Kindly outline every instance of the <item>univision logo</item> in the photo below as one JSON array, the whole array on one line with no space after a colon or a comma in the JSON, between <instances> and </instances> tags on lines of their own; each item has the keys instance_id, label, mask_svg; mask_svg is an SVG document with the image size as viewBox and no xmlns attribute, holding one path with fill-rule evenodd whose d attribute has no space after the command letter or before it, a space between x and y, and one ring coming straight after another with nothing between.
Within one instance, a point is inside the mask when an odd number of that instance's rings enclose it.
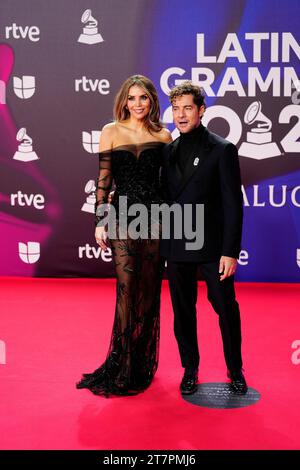
<instances>
[{"instance_id":1,"label":"univision logo","mask_svg":"<svg viewBox=\"0 0 300 470\"><path fill-rule=\"evenodd\" d=\"M25 75L20 78L18 77L13 77L13 83L14 91L17 96L22 99L28 99L32 97L35 92L35 77L33 76L25 76Z\"/></svg>"},{"instance_id":2,"label":"univision logo","mask_svg":"<svg viewBox=\"0 0 300 470\"><path fill-rule=\"evenodd\" d=\"M19 256L22 261L27 264L33 264L39 260L40 256L40 243L38 242L30 242L32 241L25 243L19 242L18 247L19 245Z\"/></svg>"},{"instance_id":3,"label":"univision logo","mask_svg":"<svg viewBox=\"0 0 300 470\"><path fill-rule=\"evenodd\" d=\"M90 133L85 131L82 132L82 143L85 150L89 153L90 153L94 154L99 152L99 143L101 132L102 131L94 130Z\"/></svg>"}]
</instances>

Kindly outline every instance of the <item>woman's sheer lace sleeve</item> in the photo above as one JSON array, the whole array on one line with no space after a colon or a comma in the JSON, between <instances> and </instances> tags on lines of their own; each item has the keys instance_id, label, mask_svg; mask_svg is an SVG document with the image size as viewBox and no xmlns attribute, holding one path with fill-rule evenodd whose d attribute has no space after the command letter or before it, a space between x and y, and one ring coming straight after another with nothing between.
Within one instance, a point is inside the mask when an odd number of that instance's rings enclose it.
<instances>
[{"instance_id":1,"label":"woman's sheer lace sleeve","mask_svg":"<svg viewBox=\"0 0 300 470\"><path fill-rule=\"evenodd\" d=\"M111 163L111 154L110 150L105 152L99 152L99 173L98 177L96 181L96 192L95 215L95 226L105 226L105 217L108 211L108 204L107 204L109 193L111 189L113 180L112 174Z\"/></svg>"}]
</instances>

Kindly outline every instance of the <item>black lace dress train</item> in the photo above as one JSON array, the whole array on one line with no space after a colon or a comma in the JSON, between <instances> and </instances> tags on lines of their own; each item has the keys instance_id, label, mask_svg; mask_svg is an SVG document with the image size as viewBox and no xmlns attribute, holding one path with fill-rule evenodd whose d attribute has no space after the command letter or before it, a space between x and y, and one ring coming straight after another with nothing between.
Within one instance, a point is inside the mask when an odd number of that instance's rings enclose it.
<instances>
[{"instance_id":1,"label":"black lace dress train","mask_svg":"<svg viewBox=\"0 0 300 470\"><path fill-rule=\"evenodd\" d=\"M97 198L96 209L107 202L108 195L114 181L116 187L112 204L117 214L116 236L109 239L117 277L115 314L110 345L105 362L91 374L83 374L82 379L77 384L77 388L87 388L95 394L107 397L114 395L134 395L146 389L151 383L158 366L159 342L159 318L161 285L163 272L163 265L159 253L159 238L141 237L134 239L127 233L127 237L120 236L119 217L120 213L119 196L127 196L127 204L141 203L149 209L152 203L162 203L159 187L159 173L161 162L161 149L163 144L159 142L152 142L141 147L129 145L99 154L99 176L97 182ZM102 219L96 214L96 223L101 225Z\"/></svg>"}]
</instances>

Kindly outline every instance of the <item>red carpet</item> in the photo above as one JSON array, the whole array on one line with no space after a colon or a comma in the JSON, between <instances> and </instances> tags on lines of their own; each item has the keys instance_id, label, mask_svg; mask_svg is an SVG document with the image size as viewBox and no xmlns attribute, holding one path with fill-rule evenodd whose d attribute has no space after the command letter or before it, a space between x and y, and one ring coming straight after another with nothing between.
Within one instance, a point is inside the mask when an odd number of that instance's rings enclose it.
<instances>
[{"instance_id":1,"label":"red carpet","mask_svg":"<svg viewBox=\"0 0 300 470\"><path fill-rule=\"evenodd\" d=\"M115 281L99 279L35 279L1 278L1 302L0 339L6 344L6 364L0 364L0 422L1 449L156 449L193 450L200 449L300 449L300 414L298 401L300 389L300 367L291 362L293 340L300 339L300 319L299 315L300 291L298 284L237 284L237 293L242 315L244 366L248 384L262 395L260 401L248 407L236 409L209 409L189 404L181 398L178 388L182 373L172 326L172 313L167 283L164 282L162 298L160 365L153 384L146 392L134 397L106 399L94 395L87 390L76 390L75 385L83 372L93 371L105 358L111 332L115 298ZM200 382L226 382L226 373L217 318L206 298L206 287L200 281L198 320L201 360ZM0 340L2 355L3 363L4 349Z\"/></svg>"}]
</instances>

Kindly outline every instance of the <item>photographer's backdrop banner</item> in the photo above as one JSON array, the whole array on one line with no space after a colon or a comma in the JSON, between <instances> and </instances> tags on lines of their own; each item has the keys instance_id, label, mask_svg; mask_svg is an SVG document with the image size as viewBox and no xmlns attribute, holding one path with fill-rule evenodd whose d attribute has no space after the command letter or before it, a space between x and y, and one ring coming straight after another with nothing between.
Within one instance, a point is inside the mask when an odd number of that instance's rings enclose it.
<instances>
[{"instance_id":1,"label":"photographer's backdrop banner","mask_svg":"<svg viewBox=\"0 0 300 470\"><path fill-rule=\"evenodd\" d=\"M244 222L242 247L236 279L243 281L298 282L300 278L300 40L299 26L300 5L298 0L211 0L183 2L179 0L53 0L0 0L0 157L1 161L0 214L0 274L7 276L68 277L110 277L114 275L111 251L103 252L94 240L94 225L95 181L98 175L98 147L101 128L113 119L112 113L114 97L123 81L132 74L143 74L152 79L158 91L163 120L176 138L179 134L174 128L168 94L170 87L187 78L203 87L207 96L207 109L203 121L204 125L235 144L239 150L244 204Z\"/></svg>"}]
</instances>

